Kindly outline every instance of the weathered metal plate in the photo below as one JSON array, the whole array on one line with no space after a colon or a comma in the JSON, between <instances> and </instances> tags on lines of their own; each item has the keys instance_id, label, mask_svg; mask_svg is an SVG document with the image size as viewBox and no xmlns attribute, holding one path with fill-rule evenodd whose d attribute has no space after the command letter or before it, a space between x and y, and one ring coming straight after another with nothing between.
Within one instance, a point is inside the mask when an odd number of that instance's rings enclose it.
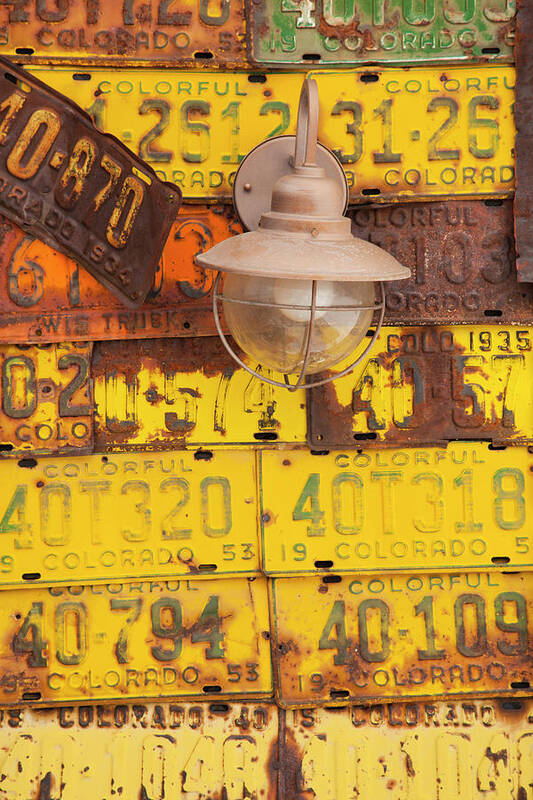
<instances>
[{"instance_id":1,"label":"weathered metal plate","mask_svg":"<svg viewBox=\"0 0 533 800\"><path fill-rule=\"evenodd\" d=\"M241 3L222 0L212 3L207 0L145 0L141 3L130 0L119 2L112 0L61 0L52 4L37 0L7 0L0 9L0 53L27 63L76 63L84 68L105 64L116 67L179 64L202 66L242 66L246 65L244 35L244 10Z\"/></svg>"},{"instance_id":2,"label":"weathered metal plate","mask_svg":"<svg viewBox=\"0 0 533 800\"><path fill-rule=\"evenodd\" d=\"M383 328L367 362L352 374L308 392L308 441L312 447L330 447L357 448L363 441L365 447L425 446L459 439L490 440L494 443L523 444L533 442L533 398L531 394L533 379L533 328L510 327L502 325L470 326Z\"/></svg>"},{"instance_id":3,"label":"weathered metal plate","mask_svg":"<svg viewBox=\"0 0 533 800\"><path fill-rule=\"evenodd\" d=\"M272 695L272 676L268 632L268 607L266 579L236 578L232 581L191 581L169 580L162 582L128 583L45 589L6 590L2 592L2 634L0 638L0 705L11 706L27 702L35 706L93 701L122 701L140 699L237 697L262 699Z\"/></svg>"},{"instance_id":4,"label":"weathered metal plate","mask_svg":"<svg viewBox=\"0 0 533 800\"><path fill-rule=\"evenodd\" d=\"M62 453L81 454L93 450L93 396L90 375L90 363L92 344L88 343L33 346L0 345L0 456L42 455ZM5 469L16 469L13 465Z\"/></svg>"},{"instance_id":5,"label":"weathered metal plate","mask_svg":"<svg viewBox=\"0 0 533 800\"><path fill-rule=\"evenodd\" d=\"M271 585L274 638L273 655L279 703L284 707L360 702L431 697L521 696L529 692L533 681L533 649L530 620L533 612L533 576L526 574L461 573L449 575L416 574L369 578L331 576L274 580Z\"/></svg>"},{"instance_id":6,"label":"weathered metal plate","mask_svg":"<svg viewBox=\"0 0 533 800\"><path fill-rule=\"evenodd\" d=\"M278 711L274 705L266 704L214 702L194 705L178 701L174 702L70 707L51 709L13 709L3 712L0 730L0 793L3 798L60 797L64 800L89 797L111 800L118 795L125 800L141 798L152 800L186 795L192 800L208 797L217 800L256 797L272 800L276 797L277 773L272 763L276 757L278 736Z\"/></svg>"},{"instance_id":7,"label":"weathered metal plate","mask_svg":"<svg viewBox=\"0 0 533 800\"><path fill-rule=\"evenodd\" d=\"M284 775L283 796L301 799L308 796L329 800L359 797L455 800L459 797L481 800L488 797L525 800L530 792L533 755L533 704L531 700L490 700L480 701L410 703L331 709L294 710L286 714L286 755L289 768Z\"/></svg>"},{"instance_id":8,"label":"weathered metal plate","mask_svg":"<svg viewBox=\"0 0 533 800\"><path fill-rule=\"evenodd\" d=\"M533 38L533 8L530 2L523 0L517 0L516 75L516 99L514 109L516 129L516 163L517 167L516 190L514 205L518 280L522 282L533 282L533 224L531 216L533 201L533 168L531 162L531 154L533 146L533 53L531 45Z\"/></svg>"},{"instance_id":9,"label":"weathered metal plate","mask_svg":"<svg viewBox=\"0 0 533 800\"><path fill-rule=\"evenodd\" d=\"M74 261L23 231L5 218L0 218L0 285L6 288L0 294L0 340L10 342L29 342L145 338L168 336L196 336L216 333L210 295L213 283L213 273L197 266L194 261L196 255L230 235L243 232L229 205L195 206L182 206L172 229L156 271L155 282L144 305L136 310L129 310L103 286Z\"/></svg>"},{"instance_id":10,"label":"weathered metal plate","mask_svg":"<svg viewBox=\"0 0 533 800\"><path fill-rule=\"evenodd\" d=\"M300 65L308 68L312 65L411 64L451 62L455 64L474 61L513 60L515 4L510 0L495 5L491 0L473 0L470 4L434 2L420 4L396 0L387 3L364 0L358 3L344 3L285 0L247 0L248 32L252 62L271 66Z\"/></svg>"},{"instance_id":11,"label":"weathered metal plate","mask_svg":"<svg viewBox=\"0 0 533 800\"><path fill-rule=\"evenodd\" d=\"M163 450L203 445L252 446L273 442L306 443L306 393L304 389L294 393L268 385L238 366L217 336L185 339L159 339L95 343L91 369L95 390L95 448L99 453L126 450Z\"/></svg>"},{"instance_id":12,"label":"weathered metal plate","mask_svg":"<svg viewBox=\"0 0 533 800\"><path fill-rule=\"evenodd\" d=\"M178 187L160 181L151 168L113 137L98 131L84 112L69 99L76 95L71 86L65 95L60 94L8 60L0 58L0 106L2 117L0 128L1 159L0 168L0 207L3 213L26 230L74 258L126 304L135 307L144 300L153 283L156 266L181 201ZM53 72L40 75L46 80Z\"/></svg>"},{"instance_id":13,"label":"weathered metal plate","mask_svg":"<svg viewBox=\"0 0 533 800\"><path fill-rule=\"evenodd\" d=\"M325 572L371 572L378 573L406 571L444 572L462 569L517 569L533 567L530 532L531 502L533 495L533 458L527 447L493 450L485 443L456 442L442 448L360 451L354 453L262 452L260 458L262 562L265 574L280 575Z\"/></svg>"},{"instance_id":14,"label":"weathered metal plate","mask_svg":"<svg viewBox=\"0 0 533 800\"><path fill-rule=\"evenodd\" d=\"M480 65L474 68L393 69L314 72L321 98L319 140L339 154L347 175L352 202L464 196L510 197L514 189L514 125L512 113L514 74L513 67ZM112 132L155 167L158 175L177 184L187 199L230 199L232 181L242 157L260 142L275 135L294 134L302 77L299 73L259 75L240 72L229 73L158 70L113 72L97 69L85 73L87 80L73 80L73 69L34 67L30 70L63 93L69 93L98 120L99 126ZM151 97L156 104L150 114L139 113Z\"/></svg>"},{"instance_id":15,"label":"weathered metal plate","mask_svg":"<svg viewBox=\"0 0 533 800\"><path fill-rule=\"evenodd\" d=\"M246 452L203 452L197 454L186 452L156 456L148 453L71 459L28 459L0 462L2 501L0 513L0 533L3 546L0 561L0 582L4 586L38 583L49 585L153 578L252 575L258 574L257 510L254 454Z\"/></svg>"},{"instance_id":16,"label":"weathered metal plate","mask_svg":"<svg viewBox=\"0 0 533 800\"><path fill-rule=\"evenodd\" d=\"M501 324L533 323L533 287L517 284L513 227L513 206L511 200L454 200L445 202L392 204L388 206L362 207L349 209L354 235L373 242L395 255L400 262L411 269L413 275L408 280L388 282L386 286L386 309L385 324L452 324L497 322Z\"/></svg>"}]
</instances>

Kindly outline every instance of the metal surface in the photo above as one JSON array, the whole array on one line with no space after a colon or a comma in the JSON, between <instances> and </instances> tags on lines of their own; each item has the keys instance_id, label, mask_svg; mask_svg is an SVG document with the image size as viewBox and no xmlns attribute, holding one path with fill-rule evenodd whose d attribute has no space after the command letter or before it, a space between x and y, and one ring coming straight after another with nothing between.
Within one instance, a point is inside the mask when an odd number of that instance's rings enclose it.
<instances>
[{"instance_id":1,"label":"metal surface","mask_svg":"<svg viewBox=\"0 0 533 800\"><path fill-rule=\"evenodd\" d=\"M138 310L129 310L103 286L74 261L56 251L0 216L0 284L6 288L0 295L0 341L15 342L85 341L180 336L200 336L216 333L212 313L211 292L214 277L210 271L196 266L194 259L197 254L218 241L242 230L229 206L189 206L182 206L167 241L155 275L155 282L145 303Z\"/></svg>"},{"instance_id":2,"label":"metal surface","mask_svg":"<svg viewBox=\"0 0 533 800\"><path fill-rule=\"evenodd\" d=\"M259 143L242 161L236 174L233 185L233 201L240 220L245 228L250 231L258 228L261 216L270 210L273 188L277 181L290 170L290 163L293 158L295 140L295 136L278 136ZM328 177L337 181L343 188L345 198L344 205L344 214L348 203L348 187L345 174L340 162L333 153L322 145L318 143L316 156L317 164L325 170Z\"/></svg>"},{"instance_id":3,"label":"metal surface","mask_svg":"<svg viewBox=\"0 0 533 800\"><path fill-rule=\"evenodd\" d=\"M49 585L140 579L168 579L180 577L222 577L257 574L259 569L256 490L254 455L249 453L202 451L198 453L171 453L156 457L148 453L84 458L28 459L0 463L1 504L0 509L0 531L2 546L0 561L0 587L36 584Z\"/></svg>"},{"instance_id":4,"label":"metal surface","mask_svg":"<svg viewBox=\"0 0 533 800\"><path fill-rule=\"evenodd\" d=\"M404 701L416 698L522 696L529 694L533 682L531 630L531 616L533 612L532 576L527 574L473 573L427 576L421 573L370 578L349 576L333 583L331 576L274 580L271 586L273 635L276 645L273 654L278 700L282 706L344 705L348 702L377 702L399 698Z\"/></svg>"},{"instance_id":5,"label":"metal surface","mask_svg":"<svg viewBox=\"0 0 533 800\"><path fill-rule=\"evenodd\" d=\"M455 800L459 797L480 800L489 797L525 800L530 792L533 736L533 705L531 700L490 700L481 701L411 703L326 709L294 710L286 714L286 767L282 796L302 800L309 796L327 800L358 797Z\"/></svg>"},{"instance_id":6,"label":"metal surface","mask_svg":"<svg viewBox=\"0 0 533 800\"><path fill-rule=\"evenodd\" d=\"M485 443L456 442L444 448L318 453L300 451L262 452L260 456L262 563L264 572L269 575L312 574L319 572L386 573L411 571L444 572L466 569L531 569L533 565L530 531L531 501L533 486L533 455L528 448L493 449Z\"/></svg>"},{"instance_id":7,"label":"metal surface","mask_svg":"<svg viewBox=\"0 0 533 800\"><path fill-rule=\"evenodd\" d=\"M305 67L334 64L345 66L367 64L428 64L441 62L464 63L475 61L512 61L514 37L514 4L511 0L495 3L490 0L474 0L468 4L435 2L419 3L392 0L386 3L363 0L357 3L316 3L311 0L246 0L249 44L252 61L270 66L297 65Z\"/></svg>"},{"instance_id":8,"label":"metal surface","mask_svg":"<svg viewBox=\"0 0 533 800\"><path fill-rule=\"evenodd\" d=\"M2 592L2 634L0 638L0 706L15 706L25 701L33 706L93 701L121 701L152 698L213 699L228 697L262 699L272 695L272 678L268 634L268 608L266 580L237 578L232 581L169 581L50 589L6 590Z\"/></svg>"},{"instance_id":9,"label":"metal surface","mask_svg":"<svg viewBox=\"0 0 533 800\"><path fill-rule=\"evenodd\" d=\"M459 67L400 70L391 69L312 72L323 99L318 139L340 157L348 178L351 202L467 196L511 197L514 189L514 125L512 115L514 72L513 67L480 65L476 68ZM116 134L157 169L159 177L171 180L181 188L184 198L231 199L231 181L244 155L267 137L294 133L301 73L259 75L244 73L188 72L184 70L122 70L118 73L92 68L82 80L73 80L74 71L59 66L52 70L33 66L30 70L61 92L71 95L97 118L100 126ZM158 102L149 115L138 113L149 98Z\"/></svg>"},{"instance_id":10,"label":"metal surface","mask_svg":"<svg viewBox=\"0 0 533 800\"><path fill-rule=\"evenodd\" d=\"M211 3L206 0L145 0L141 4L130 0L59 0L53 3L29 0L9 0L0 6L0 53L16 57L17 61L28 63L64 63L77 64L83 68L105 64L116 67L188 64L192 66L244 66L246 62L244 40L244 11L242 4L225 0Z\"/></svg>"},{"instance_id":11,"label":"metal surface","mask_svg":"<svg viewBox=\"0 0 533 800\"><path fill-rule=\"evenodd\" d=\"M533 379L533 329L498 325L470 326L384 328L365 365L344 378L312 390L307 399L308 423L308 441L311 447L331 448L422 446L456 440L480 439L497 444L533 444L533 399L530 392Z\"/></svg>"},{"instance_id":12,"label":"metal surface","mask_svg":"<svg viewBox=\"0 0 533 800\"><path fill-rule=\"evenodd\" d=\"M387 282L385 324L446 324L485 323L514 324L533 323L533 287L517 284L513 229L513 208L511 200L447 200L446 202L393 204L386 206L352 208L349 212L354 235L367 239L391 252L403 264L412 270L412 277L404 282Z\"/></svg>"},{"instance_id":13,"label":"metal surface","mask_svg":"<svg viewBox=\"0 0 533 800\"><path fill-rule=\"evenodd\" d=\"M90 373L91 343L75 344L56 344L40 346L0 345L0 458L29 455L68 454L82 454L93 450L93 397ZM16 472L16 465L12 464L8 469Z\"/></svg>"},{"instance_id":14,"label":"metal surface","mask_svg":"<svg viewBox=\"0 0 533 800\"><path fill-rule=\"evenodd\" d=\"M178 187L159 180L152 169L114 138L97 130L86 113L69 99L76 94L71 89L62 95L8 60L0 58L0 107L2 111L0 138L2 157L0 165L0 208L4 214L25 229L75 259L128 306L136 307L141 304L152 286L157 262L180 205L181 197ZM40 73L45 80L54 72Z\"/></svg>"},{"instance_id":15,"label":"metal surface","mask_svg":"<svg viewBox=\"0 0 533 800\"><path fill-rule=\"evenodd\" d=\"M532 46L533 36L533 5L525 0L517 0L516 75L516 99L514 107L514 115L517 132L515 145L516 157L516 191L514 203L518 282L533 282L533 224L531 216L533 201L533 169L531 159L533 144L533 56Z\"/></svg>"},{"instance_id":16,"label":"metal surface","mask_svg":"<svg viewBox=\"0 0 533 800\"><path fill-rule=\"evenodd\" d=\"M238 367L227 353L217 336L193 339L158 339L96 344L91 368L95 389L95 449L100 452L142 450L164 450L204 445L232 447L243 445L248 447L275 442L305 443L305 390L291 395L264 383ZM266 369L263 374L267 377L273 374Z\"/></svg>"},{"instance_id":17,"label":"metal surface","mask_svg":"<svg viewBox=\"0 0 533 800\"><path fill-rule=\"evenodd\" d=\"M59 797L68 800L83 797L97 797L101 800L110 800L118 795L125 800L132 800L142 797L151 800L186 795L193 800L208 797L214 800L239 800L245 797L259 797L268 800L276 798L277 771L274 767L278 740L278 710L273 704L215 702L197 704L174 702L67 707L52 709L11 709L3 714L0 729L0 762L2 766L0 792L4 798Z\"/></svg>"}]
</instances>

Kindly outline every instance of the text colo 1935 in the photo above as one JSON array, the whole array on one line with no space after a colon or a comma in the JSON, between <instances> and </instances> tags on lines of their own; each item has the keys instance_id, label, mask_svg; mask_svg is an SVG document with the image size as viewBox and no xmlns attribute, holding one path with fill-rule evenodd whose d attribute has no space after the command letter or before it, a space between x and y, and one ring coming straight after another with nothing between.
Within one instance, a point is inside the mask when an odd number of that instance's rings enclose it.
<instances>
[{"instance_id":1,"label":"text colo 1935","mask_svg":"<svg viewBox=\"0 0 533 800\"><path fill-rule=\"evenodd\" d=\"M283 575L334 571L338 572L451 571L462 569L531 569L533 565L529 520L533 493L532 454L525 446L495 450L485 443L456 442L444 449L427 447L410 450L373 450L348 453L334 452L318 455L306 452L261 452L260 457L262 468L260 482L262 497L261 515L263 568L266 574Z\"/></svg>"},{"instance_id":2,"label":"text colo 1935","mask_svg":"<svg viewBox=\"0 0 533 800\"><path fill-rule=\"evenodd\" d=\"M198 459L191 453L171 453L161 456L145 453L110 458L95 456L73 459L29 459L0 462L2 497L0 512L0 587L37 583L48 585L149 578L255 575L259 569L254 454L222 451L212 454L203 451Z\"/></svg>"},{"instance_id":3,"label":"text colo 1935","mask_svg":"<svg viewBox=\"0 0 533 800\"><path fill-rule=\"evenodd\" d=\"M32 346L0 345L0 457L19 457L25 455L43 455L63 453L80 454L93 451L93 407L92 384L90 378L90 360L92 347L90 343Z\"/></svg>"},{"instance_id":4,"label":"text colo 1935","mask_svg":"<svg viewBox=\"0 0 533 800\"><path fill-rule=\"evenodd\" d=\"M514 125L511 107L514 101L514 69L505 65L435 69L314 72L321 98L319 140L336 152L346 172L352 201L430 198L454 196L511 197L514 187ZM175 182L187 199L230 199L234 175L245 154L267 137L294 133L302 77L299 73L259 75L240 73L122 70L118 73L97 69L85 74L86 80L74 80L72 69L32 67L32 72L61 92L69 93L92 114L98 126L112 132L153 165L160 177Z\"/></svg>"},{"instance_id":5,"label":"text colo 1935","mask_svg":"<svg viewBox=\"0 0 533 800\"><path fill-rule=\"evenodd\" d=\"M445 575L404 574L377 578L328 576L308 578L275 579L270 586L275 646L273 650L278 700L284 707L400 699L405 700L417 697L512 696L529 694L533 678L533 650L531 627L533 575L526 573L470 573Z\"/></svg>"},{"instance_id":6,"label":"text colo 1935","mask_svg":"<svg viewBox=\"0 0 533 800\"><path fill-rule=\"evenodd\" d=\"M6 288L0 295L0 339L5 342L45 342L125 339L170 336L196 336L216 333L210 296L214 274L195 265L195 256L228 236L243 232L229 205L195 206L182 206L170 234L155 273L155 280L144 305L134 310L128 308L74 261L0 216L0 284Z\"/></svg>"},{"instance_id":7,"label":"text colo 1935","mask_svg":"<svg viewBox=\"0 0 533 800\"><path fill-rule=\"evenodd\" d=\"M65 704L75 701L108 701L173 697L210 699L219 697L266 698L272 695L272 677L268 630L267 588L265 579L236 578L232 581L200 581L174 580L152 583L92 585L78 587L3 591L0 654L0 705L11 706L27 701L33 705Z\"/></svg>"},{"instance_id":8,"label":"text colo 1935","mask_svg":"<svg viewBox=\"0 0 533 800\"><path fill-rule=\"evenodd\" d=\"M362 367L350 375L308 392L308 441L312 447L373 447L424 446L458 439L491 440L493 444L527 444L533 442L533 400L530 389L533 378L532 328L486 325L470 326L383 328L369 358Z\"/></svg>"},{"instance_id":9,"label":"text colo 1935","mask_svg":"<svg viewBox=\"0 0 533 800\"><path fill-rule=\"evenodd\" d=\"M208 797L214 800L240 800L245 797L276 798L277 772L274 766L278 741L278 711L274 704L213 702L201 704L177 701L173 702L65 707L50 709L13 708L0 713L0 747L2 751L0 791L4 797L15 798L47 795L72 800L81 796L110 800L117 795L127 800L142 797L151 800L188 797L192 800Z\"/></svg>"},{"instance_id":10,"label":"text colo 1935","mask_svg":"<svg viewBox=\"0 0 533 800\"><path fill-rule=\"evenodd\" d=\"M107 0L60 0L52 4L39 0L3 0L0 10L0 53L27 63L73 63L85 68L104 64L116 67L143 65L187 64L191 66L244 66L246 62L244 38L244 10L241 3L228 0L219 0L214 3L204 0L150 0L140 3L130 0L115 2Z\"/></svg>"},{"instance_id":11,"label":"text colo 1935","mask_svg":"<svg viewBox=\"0 0 533 800\"><path fill-rule=\"evenodd\" d=\"M228 447L270 445L274 442L305 443L306 430L305 389L292 393L269 385L237 366L217 336L188 339L160 339L96 343L91 368L94 383L96 433L95 448L97 452L144 450L164 450L187 447L196 448L200 445ZM271 373L258 366L259 373L268 377Z\"/></svg>"},{"instance_id":12,"label":"text colo 1935","mask_svg":"<svg viewBox=\"0 0 533 800\"><path fill-rule=\"evenodd\" d=\"M181 200L180 190L171 184L160 181L151 168L114 138L97 130L86 113L69 99L75 94L71 87L63 96L6 59L0 57L0 210L25 229L74 258L127 305L138 306L145 298L153 283L156 266ZM48 84L49 74L42 74Z\"/></svg>"},{"instance_id":13,"label":"text colo 1935","mask_svg":"<svg viewBox=\"0 0 533 800\"><path fill-rule=\"evenodd\" d=\"M251 57L254 62L271 66L300 65L308 67L319 64L347 65L376 64L428 64L442 62L513 61L515 3L511 0L472 0L467 4L459 2L447 3L437 0L421 3L410 0L364 0L340 3L328 0L318 4L313 0L262 0L246 0Z\"/></svg>"},{"instance_id":14,"label":"text colo 1935","mask_svg":"<svg viewBox=\"0 0 533 800\"><path fill-rule=\"evenodd\" d=\"M394 703L388 705L356 706L339 709L306 709L287 712L285 737L282 746L282 759L288 768L283 775L283 796L302 800L310 795L323 800L359 797L393 797L414 800L455 800L459 797L471 800L484 800L489 797L511 800L526 800L531 785L533 758L533 704L530 699L516 700L489 699L485 701Z\"/></svg>"}]
</instances>

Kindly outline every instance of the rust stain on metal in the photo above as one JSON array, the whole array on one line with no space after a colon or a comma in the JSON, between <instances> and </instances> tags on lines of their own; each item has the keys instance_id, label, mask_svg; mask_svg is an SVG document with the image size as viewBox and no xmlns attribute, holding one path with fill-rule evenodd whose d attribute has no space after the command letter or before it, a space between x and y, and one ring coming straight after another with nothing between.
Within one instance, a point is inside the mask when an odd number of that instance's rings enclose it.
<instances>
[{"instance_id":1,"label":"rust stain on metal","mask_svg":"<svg viewBox=\"0 0 533 800\"><path fill-rule=\"evenodd\" d=\"M0 338L6 342L47 342L128 339L159 337L199 336L215 334L210 293L213 285L213 274L195 264L195 256L225 238L243 231L230 206L219 206L183 205L171 230L155 275L155 281L145 302L139 309L129 310L101 284L74 261L0 216L0 283L8 288L0 295Z\"/></svg>"},{"instance_id":2,"label":"rust stain on metal","mask_svg":"<svg viewBox=\"0 0 533 800\"><path fill-rule=\"evenodd\" d=\"M455 440L490 440L495 444L528 444L533 438L533 408L527 388L531 380L531 330L489 326L476 326L385 328L364 368L336 381L309 391L307 408L308 444L312 447L372 448L442 444Z\"/></svg>"},{"instance_id":3,"label":"rust stain on metal","mask_svg":"<svg viewBox=\"0 0 533 800\"><path fill-rule=\"evenodd\" d=\"M533 4L528 0L517 0L516 35L515 57L516 61L516 82L514 112L516 131L516 183L514 205L518 282L533 282L533 223L532 218L533 196L533 168L531 155L533 146Z\"/></svg>"},{"instance_id":4,"label":"rust stain on metal","mask_svg":"<svg viewBox=\"0 0 533 800\"><path fill-rule=\"evenodd\" d=\"M511 200L450 200L445 203L398 203L392 205L354 208L349 211L353 234L383 247L413 271L411 279L387 283L385 324L511 323L533 322L533 287L517 285L513 227L513 207Z\"/></svg>"},{"instance_id":5,"label":"rust stain on metal","mask_svg":"<svg viewBox=\"0 0 533 800\"><path fill-rule=\"evenodd\" d=\"M16 58L19 62L37 64L78 64L85 69L109 65L118 68L125 66L161 66L176 65L192 67L231 67L246 66L244 39L244 10L242 4L221 0L212 3L207 0L182 0L179 5L168 0L146 0L141 5L128 0L122 3L105 0L78 0L60 1L54 10L46 9L44 3L21 3L16 0L8 8L6 4L0 7L0 53Z\"/></svg>"},{"instance_id":6,"label":"rust stain on metal","mask_svg":"<svg viewBox=\"0 0 533 800\"><path fill-rule=\"evenodd\" d=\"M32 235L37 235L53 247L74 258L100 282L130 307L139 307L152 286L157 263L181 202L180 188L158 178L153 169L127 149L118 139L97 129L86 112L65 96L53 90L23 69L0 57L0 101L5 112L0 135L3 155L0 166L0 206L3 213Z\"/></svg>"}]
</instances>

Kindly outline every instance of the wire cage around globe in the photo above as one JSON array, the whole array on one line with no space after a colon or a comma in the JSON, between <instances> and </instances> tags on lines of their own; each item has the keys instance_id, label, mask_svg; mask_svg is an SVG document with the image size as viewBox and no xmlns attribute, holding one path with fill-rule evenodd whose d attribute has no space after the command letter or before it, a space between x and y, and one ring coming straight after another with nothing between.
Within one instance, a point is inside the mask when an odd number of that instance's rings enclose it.
<instances>
[{"instance_id":1,"label":"wire cage around globe","mask_svg":"<svg viewBox=\"0 0 533 800\"><path fill-rule=\"evenodd\" d=\"M349 373L364 359L376 340L382 325L385 311L385 295L383 282L341 282L317 280L267 280L234 273L229 274L218 271L213 290L213 311L217 331L226 349L235 361L250 374L267 383L294 391L304 385L306 389L322 385ZM261 366L284 375L284 382L267 377L248 366L237 354L222 330L219 308L219 301L222 305L229 333L242 350L255 359ZM310 375L327 371L347 358L367 336L369 340L363 351L341 371L317 380L309 380ZM298 374L295 384L290 382L288 374Z\"/></svg>"}]
</instances>

